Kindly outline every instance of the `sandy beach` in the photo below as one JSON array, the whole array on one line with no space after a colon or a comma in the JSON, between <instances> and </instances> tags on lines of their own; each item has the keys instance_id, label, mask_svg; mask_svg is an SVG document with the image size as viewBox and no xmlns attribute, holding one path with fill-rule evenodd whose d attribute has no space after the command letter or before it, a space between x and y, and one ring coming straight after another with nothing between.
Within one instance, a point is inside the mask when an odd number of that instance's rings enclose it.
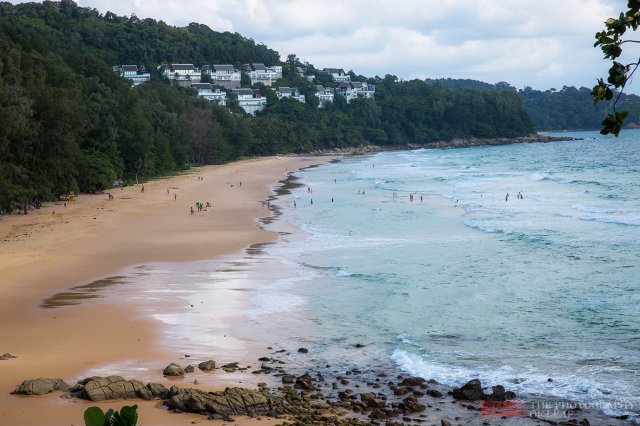
<instances>
[{"instance_id":1,"label":"sandy beach","mask_svg":"<svg viewBox=\"0 0 640 426\"><path fill-rule=\"evenodd\" d=\"M82 425L82 413L91 403L61 398L56 394L40 397L21 397L9 394L22 380L40 377L60 377L73 384L84 370L124 360L133 360L140 363L177 358L159 344L160 324L150 318L143 318L129 305L116 303L85 304L55 309L42 309L41 304L60 292L113 275L125 268L150 262L180 262L215 258L240 251L251 245L273 241L277 235L257 227L257 219L271 214L262 202L272 195L272 187L290 172L310 165L328 161L330 157L274 157L199 168L179 176L112 190L113 200L106 193L93 195L81 194L75 201L48 203L26 215L3 216L0 220L0 353L10 353L18 358L0 361L0 416L4 425ZM167 425L206 421L202 416L172 414L158 408L159 402L135 402L141 407L140 425L160 424ZM195 202L212 204L201 212L195 209ZM117 408L124 403L117 401L98 405Z\"/></svg>"}]
</instances>

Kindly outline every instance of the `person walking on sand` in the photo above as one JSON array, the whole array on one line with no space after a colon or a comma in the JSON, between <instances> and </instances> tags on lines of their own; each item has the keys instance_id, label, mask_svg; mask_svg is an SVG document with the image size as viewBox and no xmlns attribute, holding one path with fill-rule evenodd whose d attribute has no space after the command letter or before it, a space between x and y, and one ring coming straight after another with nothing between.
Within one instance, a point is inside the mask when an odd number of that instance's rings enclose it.
<instances>
[{"instance_id":1,"label":"person walking on sand","mask_svg":"<svg viewBox=\"0 0 640 426\"><path fill-rule=\"evenodd\" d=\"M190 208L191 215L195 214L194 213L194 210L192 205Z\"/></svg>"},{"instance_id":2,"label":"person walking on sand","mask_svg":"<svg viewBox=\"0 0 640 426\"><path fill-rule=\"evenodd\" d=\"M174 201L178 200L177 199L177 193L174 193Z\"/></svg>"},{"instance_id":3,"label":"person walking on sand","mask_svg":"<svg viewBox=\"0 0 640 426\"><path fill-rule=\"evenodd\" d=\"M144 193L144 185L142 185L141 190L142 193Z\"/></svg>"}]
</instances>

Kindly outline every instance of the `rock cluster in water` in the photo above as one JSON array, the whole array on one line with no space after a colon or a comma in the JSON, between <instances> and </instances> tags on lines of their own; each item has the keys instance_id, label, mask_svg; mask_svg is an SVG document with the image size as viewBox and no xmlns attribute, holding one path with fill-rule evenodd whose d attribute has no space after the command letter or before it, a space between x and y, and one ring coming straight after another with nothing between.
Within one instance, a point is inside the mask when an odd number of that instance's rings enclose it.
<instances>
[{"instance_id":1,"label":"rock cluster in water","mask_svg":"<svg viewBox=\"0 0 640 426\"><path fill-rule=\"evenodd\" d=\"M84 399L93 401L141 399L146 400L163 400L166 407L176 413L186 412L201 414L210 419L232 420L234 416L260 417L265 416L280 418L293 425L328 424L348 426L377 425L383 422L388 426L397 426L401 424L438 424L442 426L464 424L491 424L486 420L498 420L502 424L505 417L488 417L482 412L485 401L504 401L513 399L517 396L500 385L492 387L490 394L477 378L458 388L451 388L425 378L399 376L392 378L381 372L360 370L356 368L332 375L309 371L303 374L292 374L284 368L285 362L276 357L286 351L274 351L276 356L259 358L259 367L252 369L251 373L269 375L273 384L271 388L261 382L256 390L230 386L223 391L211 392L195 388L172 386L168 388L161 383L146 383L117 376L84 378L72 386L59 379L44 379L26 380L12 393L24 395L40 395L56 391L64 392L63 397ZM590 425L588 420L575 418L581 413L570 413L566 423L521 416L514 425L536 425L543 421L550 424ZM242 367L236 362L217 366L213 359L196 364L201 371L211 372L215 370L227 372L246 371L251 367ZM183 376L196 369L193 365L181 366L173 362L162 371L165 376ZM299 351L302 355L309 352Z\"/></svg>"}]
</instances>

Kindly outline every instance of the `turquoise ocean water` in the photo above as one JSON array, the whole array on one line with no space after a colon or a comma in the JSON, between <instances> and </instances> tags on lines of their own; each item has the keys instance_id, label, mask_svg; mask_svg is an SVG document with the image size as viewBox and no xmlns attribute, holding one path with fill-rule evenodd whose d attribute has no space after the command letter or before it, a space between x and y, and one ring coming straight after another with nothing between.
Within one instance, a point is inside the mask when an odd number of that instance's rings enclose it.
<instances>
[{"instance_id":1,"label":"turquoise ocean water","mask_svg":"<svg viewBox=\"0 0 640 426\"><path fill-rule=\"evenodd\" d=\"M567 134L585 139L580 141L463 148L388 152L347 158L295 174L301 186L276 201L283 214L271 228L297 227L304 237L284 233L279 243L266 247L268 255L281 259L296 271L293 277L268 282L254 292L250 320L260 324L260 333L274 340L293 342L311 349L304 363L393 369L456 386L477 377L486 385L502 384L522 395L539 395L568 398L613 414L640 413L640 131L630 130L617 139L590 132ZM356 343L366 345L354 352Z\"/></svg>"}]
</instances>

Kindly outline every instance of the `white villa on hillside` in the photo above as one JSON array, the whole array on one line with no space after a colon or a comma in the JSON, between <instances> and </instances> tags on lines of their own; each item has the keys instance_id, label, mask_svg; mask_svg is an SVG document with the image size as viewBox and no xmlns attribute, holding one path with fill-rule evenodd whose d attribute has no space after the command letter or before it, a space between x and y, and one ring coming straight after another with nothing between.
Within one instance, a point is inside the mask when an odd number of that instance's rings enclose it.
<instances>
[{"instance_id":1,"label":"white villa on hillside","mask_svg":"<svg viewBox=\"0 0 640 426\"><path fill-rule=\"evenodd\" d=\"M350 81L350 77L349 75L345 73L343 69L333 68L323 68L322 72L328 74L329 74L333 77L333 81L337 83L348 82Z\"/></svg>"},{"instance_id":2,"label":"white villa on hillside","mask_svg":"<svg viewBox=\"0 0 640 426\"><path fill-rule=\"evenodd\" d=\"M306 100L304 95L301 94L298 88L282 87L275 87L275 93L278 99L280 100L284 98L290 98L298 101L304 104Z\"/></svg>"},{"instance_id":3,"label":"white villa on hillside","mask_svg":"<svg viewBox=\"0 0 640 426\"><path fill-rule=\"evenodd\" d=\"M277 66L267 67L261 63L254 63L252 64L246 64L242 65L242 71L246 73L251 80L251 84L261 83L267 86L271 86L277 79L282 78L282 66L276 65Z\"/></svg>"},{"instance_id":4,"label":"white villa on hillside","mask_svg":"<svg viewBox=\"0 0 640 426\"><path fill-rule=\"evenodd\" d=\"M241 75L240 71L234 68L233 65L225 64L217 64L215 65L204 65L201 70L201 74L210 76L213 83L228 89L232 89L239 88L241 84Z\"/></svg>"},{"instance_id":5,"label":"white villa on hillside","mask_svg":"<svg viewBox=\"0 0 640 426\"><path fill-rule=\"evenodd\" d=\"M150 81L150 74L146 71L145 67L139 67L136 65L124 65L117 67L112 68L121 75L119 76L129 79L134 87L148 81Z\"/></svg>"},{"instance_id":6,"label":"white villa on hillside","mask_svg":"<svg viewBox=\"0 0 640 426\"><path fill-rule=\"evenodd\" d=\"M357 81L352 82L345 82L340 84L336 90L338 94L342 96L346 99L348 104L352 99L358 98L362 98L373 99L375 91L375 85L365 83Z\"/></svg>"},{"instance_id":7,"label":"white villa on hillside","mask_svg":"<svg viewBox=\"0 0 640 426\"><path fill-rule=\"evenodd\" d=\"M334 88L326 88L320 84L315 86L316 91L315 95L319 98L319 103L318 107L323 108L327 102L334 103Z\"/></svg>"},{"instance_id":8,"label":"white villa on hillside","mask_svg":"<svg viewBox=\"0 0 640 426\"><path fill-rule=\"evenodd\" d=\"M199 96L214 104L224 106L226 105L226 92L222 91L218 85L214 85L209 83L194 83L190 86L197 91Z\"/></svg>"},{"instance_id":9,"label":"white villa on hillside","mask_svg":"<svg viewBox=\"0 0 640 426\"><path fill-rule=\"evenodd\" d=\"M163 64L157 68L162 77L166 78L171 81L176 81L180 86L190 87L194 83L200 83L201 79L201 71L192 64Z\"/></svg>"},{"instance_id":10,"label":"white villa on hillside","mask_svg":"<svg viewBox=\"0 0 640 426\"><path fill-rule=\"evenodd\" d=\"M237 100L240 107L247 113L254 116L256 112L263 110L266 106L267 102L266 98L263 97L258 89L242 88L238 89L233 89L231 93L231 97Z\"/></svg>"}]
</instances>

